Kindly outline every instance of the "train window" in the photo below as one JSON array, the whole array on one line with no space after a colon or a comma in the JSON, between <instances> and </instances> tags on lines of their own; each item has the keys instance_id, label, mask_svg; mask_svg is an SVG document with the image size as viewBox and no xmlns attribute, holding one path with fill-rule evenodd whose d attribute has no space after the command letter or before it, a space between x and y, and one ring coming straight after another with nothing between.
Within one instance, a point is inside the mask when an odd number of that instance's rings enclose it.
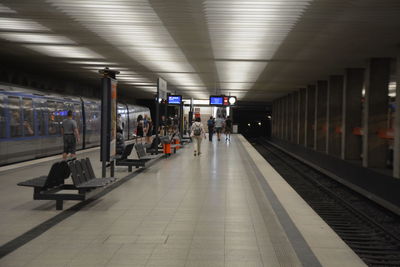
<instances>
[{"instance_id":1,"label":"train window","mask_svg":"<svg viewBox=\"0 0 400 267\"><path fill-rule=\"evenodd\" d=\"M82 127L81 110L81 105L79 104L75 104L74 107L74 118L77 123L77 126L80 133L82 133Z\"/></svg>"},{"instance_id":2,"label":"train window","mask_svg":"<svg viewBox=\"0 0 400 267\"><path fill-rule=\"evenodd\" d=\"M46 134L45 125L45 105L41 102L35 107L36 112L38 127L38 135L41 136L45 135Z\"/></svg>"},{"instance_id":3,"label":"train window","mask_svg":"<svg viewBox=\"0 0 400 267\"><path fill-rule=\"evenodd\" d=\"M49 101L47 102L48 108L48 134L51 135L55 135L59 133L59 126L56 115L57 111L56 107L56 103L53 101Z\"/></svg>"},{"instance_id":4,"label":"train window","mask_svg":"<svg viewBox=\"0 0 400 267\"><path fill-rule=\"evenodd\" d=\"M9 96L8 99L8 103L10 118L10 131L11 137L21 137L22 135L21 119L20 104L20 98L18 97Z\"/></svg>"},{"instance_id":5,"label":"train window","mask_svg":"<svg viewBox=\"0 0 400 267\"><path fill-rule=\"evenodd\" d=\"M4 102L3 97L0 97L0 138L5 138L6 136L6 126L5 111Z\"/></svg>"},{"instance_id":6,"label":"train window","mask_svg":"<svg viewBox=\"0 0 400 267\"><path fill-rule=\"evenodd\" d=\"M34 134L34 128L33 109L33 102L31 98L23 98L23 116L24 114L23 128L24 136L33 136Z\"/></svg>"}]
</instances>

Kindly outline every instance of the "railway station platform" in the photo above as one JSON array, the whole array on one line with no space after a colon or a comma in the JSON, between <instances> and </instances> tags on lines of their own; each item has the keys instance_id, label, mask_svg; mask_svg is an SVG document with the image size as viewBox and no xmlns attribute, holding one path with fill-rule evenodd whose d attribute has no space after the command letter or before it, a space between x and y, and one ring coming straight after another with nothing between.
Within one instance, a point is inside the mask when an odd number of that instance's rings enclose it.
<instances>
[{"instance_id":1,"label":"railway station platform","mask_svg":"<svg viewBox=\"0 0 400 267\"><path fill-rule=\"evenodd\" d=\"M303 200L241 135L234 135L229 143L205 140L202 145L203 153L200 157L193 157L192 143L171 157L157 161L154 165L141 171L129 173L126 167L116 167L116 176L126 182L84 206L70 200L65 202L63 211L56 211L54 201L42 201L32 200L32 190L15 186L18 182L47 173L53 158L34 164L26 164L0 169L0 201L1 253L0 266L188 266L365 266L361 260ZM90 157L96 173L100 177L98 148L79 154L77 158Z\"/></svg>"}]
</instances>

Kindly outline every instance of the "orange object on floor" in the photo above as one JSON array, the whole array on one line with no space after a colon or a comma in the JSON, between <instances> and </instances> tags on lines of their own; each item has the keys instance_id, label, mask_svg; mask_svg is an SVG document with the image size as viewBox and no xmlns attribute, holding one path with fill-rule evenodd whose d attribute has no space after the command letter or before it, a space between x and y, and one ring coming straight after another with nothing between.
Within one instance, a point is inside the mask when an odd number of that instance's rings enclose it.
<instances>
[{"instance_id":1,"label":"orange object on floor","mask_svg":"<svg viewBox=\"0 0 400 267\"><path fill-rule=\"evenodd\" d=\"M169 144L163 144L164 155L165 154L171 154L171 145Z\"/></svg>"}]
</instances>

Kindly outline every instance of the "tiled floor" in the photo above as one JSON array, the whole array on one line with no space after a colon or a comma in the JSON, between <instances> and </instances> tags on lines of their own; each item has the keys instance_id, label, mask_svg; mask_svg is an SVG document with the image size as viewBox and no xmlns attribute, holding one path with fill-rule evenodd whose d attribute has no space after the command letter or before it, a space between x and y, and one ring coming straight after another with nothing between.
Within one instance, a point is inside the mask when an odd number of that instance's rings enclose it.
<instances>
[{"instance_id":1,"label":"tiled floor","mask_svg":"<svg viewBox=\"0 0 400 267\"><path fill-rule=\"evenodd\" d=\"M56 225L35 239L0 260L0 266L111 266L115 267L122 266L298 266L302 265L282 226L277 218L271 205L257 186L254 178L255 174L246 164L243 158L248 156L239 143L241 139L234 137L232 143L203 141L203 154L199 157L193 156L191 147L187 147L168 159L160 161L140 174ZM19 199L20 220L30 220L24 215L29 214L33 203L25 204ZM39 210L46 204L36 205L34 213L55 214L51 209Z\"/></svg>"}]
</instances>

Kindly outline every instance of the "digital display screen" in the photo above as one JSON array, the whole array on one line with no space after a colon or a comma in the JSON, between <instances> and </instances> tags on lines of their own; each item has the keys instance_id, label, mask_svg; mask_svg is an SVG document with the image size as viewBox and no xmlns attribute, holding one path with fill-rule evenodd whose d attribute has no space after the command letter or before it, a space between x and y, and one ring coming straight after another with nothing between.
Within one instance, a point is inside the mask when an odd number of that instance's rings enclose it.
<instances>
[{"instance_id":1,"label":"digital display screen","mask_svg":"<svg viewBox=\"0 0 400 267\"><path fill-rule=\"evenodd\" d=\"M222 106L224 102L224 97L222 96L210 96L210 105L220 105Z\"/></svg>"},{"instance_id":2,"label":"digital display screen","mask_svg":"<svg viewBox=\"0 0 400 267\"><path fill-rule=\"evenodd\" d=\"M178 95L172 95L168 96L168 104L175 105L180 105L182 101L182 96Z\"/></svg>"}]
</instances>

